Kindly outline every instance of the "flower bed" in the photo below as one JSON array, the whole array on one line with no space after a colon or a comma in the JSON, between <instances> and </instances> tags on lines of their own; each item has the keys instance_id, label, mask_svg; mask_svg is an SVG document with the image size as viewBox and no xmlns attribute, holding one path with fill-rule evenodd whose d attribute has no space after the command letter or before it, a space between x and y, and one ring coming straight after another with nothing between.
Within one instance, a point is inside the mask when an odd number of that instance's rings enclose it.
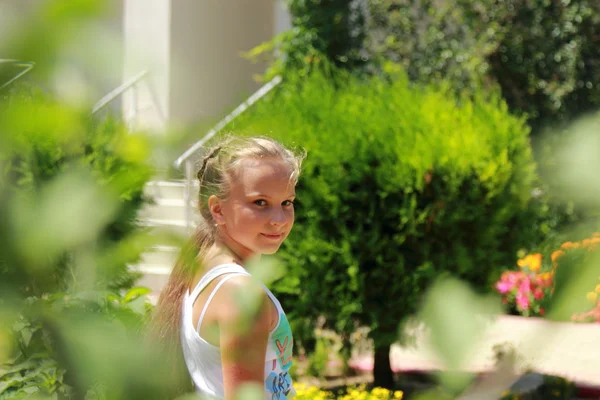
<instances>
[{"instance_id":1,"label":"flower bed","mask_svg":"<svg viewBox=\"0 0 600 400\"><path fill-rule=\"evenodd\" d=\"M356 386L349 386L345 388L337 390L327 390L314 386L300 383L296 385L297 393L296 400L384 400L405 399L404 392L401 390L394 391L379 387L371 388L364 384ZM549 376L543 376L543 382L538 386L534 388L520 388L516 386L502 393L500 400L558 400L571 399L576 390L574 385L567 380L559 377ZM434 398L438 400L448 400L455 397L433 383L435 380L429 380L432 384L422 390L411 394L424 393L430 394L425 398ZM420 381L424 378L420 377L416 379Z\"/></svg>"},{"instance_id":2,"label":"flower bed","mask_svg":"<svg viewBox=\"0 0 600 400\"><path fill-rule=\"evenodd\" d=\"M504 272L495 286L496 290L501 294L503 303L507 305L511 313L526 316L545 316L546 308L556 289L556 276L559 269L574 268L580 267L588 261L591 254L595 252L600 244L600 233L597 232L579 242L568 241L562 244L559 249L552 251L549 258L540 253L529 254L517 261L518 269ZM600 322L600 276L598 281L591 283L586 296L590 303L588 308L572 316L572 321L589 322Z\"/></svg>"},{"instance_id":3,"label":"flower bed","mask_svg":"<svg viewBox=\"0 0 600 400\"><path fill-rule=\"evenodd\" d=\"M315 386L310 386L302 384L297 384L296 387L297 393L296 400L382 400L403 399L403 392L398 390L394 391L379 387L367 389L366 385L353 386L343 389L335 391L330 391L321 389Z\"/></svg>"}]
</instances>

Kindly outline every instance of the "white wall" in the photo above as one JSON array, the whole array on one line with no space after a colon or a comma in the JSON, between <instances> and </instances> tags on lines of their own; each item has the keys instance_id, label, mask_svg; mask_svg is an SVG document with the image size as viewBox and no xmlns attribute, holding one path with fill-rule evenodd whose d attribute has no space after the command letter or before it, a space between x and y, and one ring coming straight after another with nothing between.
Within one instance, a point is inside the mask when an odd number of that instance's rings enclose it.
<instances>
[{"instance_id":1,"label":"white wall","mask_svg":"<svg viewBox=\"0 0 600 400\"><path fill-rule=\"evenodd\" d=\"M171 48L172 69L170 74L171 86L169 105L171 120L176 123L189 123L208 118L213 119L221 116L259 87L252 75L264 73L265 65L253 64L241 56L241 52L247 51L272 37L275 30L274 0L177 0L172 2Z\"/></svg>"}]
</instances>

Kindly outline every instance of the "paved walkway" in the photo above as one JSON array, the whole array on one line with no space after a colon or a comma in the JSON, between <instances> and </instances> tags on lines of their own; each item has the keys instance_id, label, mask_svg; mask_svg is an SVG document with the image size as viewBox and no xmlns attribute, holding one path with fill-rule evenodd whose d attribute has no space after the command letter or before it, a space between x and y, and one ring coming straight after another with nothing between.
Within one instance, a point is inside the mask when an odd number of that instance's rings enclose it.
<instances>
[{"instance_id":1,"label":"paved walkway","mask_svg":"<svg viewBox=\"0 0 600 400\"><path fill-rule=\"evenodd\" d=\"M507 343L512 345L521 359L520 365L525 369L528 365L537 372L560 376L584 385L600 387L600 324L558 323L536 318L527 318L511 316L501 316L489 326L484 337L476 346L465 369L474 372L487 372L493 370L495 363L494 346ZM416 348L406 348L393 345L391 357L393 371L422 371L443 369L443 365L437 358L429 345L426 332L420 332L417 336ZM369 355L353 359L352 363L357 369L372 370L372 359Z\"/></svg>"}]
</instances>

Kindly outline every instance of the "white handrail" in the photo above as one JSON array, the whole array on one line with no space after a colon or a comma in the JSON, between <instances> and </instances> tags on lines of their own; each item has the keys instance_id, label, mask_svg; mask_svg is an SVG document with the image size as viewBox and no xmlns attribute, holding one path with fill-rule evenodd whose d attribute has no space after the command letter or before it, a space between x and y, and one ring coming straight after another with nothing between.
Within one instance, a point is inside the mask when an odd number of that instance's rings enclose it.
<instances>
[{"instance_id":1,"label":"white handrail","mask_svg":"<svg viewBox=\"0 0 600 400\"><path fill-rule=\"evenodd\" d=\"M18 66L25 67L23 70L16 75L0 86L0 90L1 89L9 85L31 70L34 67L35 63L33 62L22 62L17 60L11 59L0 59L0 63L12 63L17 65Z\"/></svg>"},{"instance_id":2,"label":"white handrail","mask_svg":"<svg viewBox=\"0 0 600 400\"><path fill-rule=\"evenodd\" d=\"M183 163L193 155L210 139L230 122L246 110L254 103L265 95L283 80L280 76L277 76L253 94L244 102L237 107L229 114L216 124L204 137L199 140L180 156L175 162L175 167L179 169Z\"/></svg>"},{"instance_id":3,"label":"white handrail","mask_svg":"<svg viewBox=\"0 0 600 400\"><path fill-rule=\"evenodd\" d=\"M148 70L144 70L139 73L110 92L101 98L92 108L92 114L94 114L104 107L142 79L148 74Z\"/></svg>"}]
</instances>

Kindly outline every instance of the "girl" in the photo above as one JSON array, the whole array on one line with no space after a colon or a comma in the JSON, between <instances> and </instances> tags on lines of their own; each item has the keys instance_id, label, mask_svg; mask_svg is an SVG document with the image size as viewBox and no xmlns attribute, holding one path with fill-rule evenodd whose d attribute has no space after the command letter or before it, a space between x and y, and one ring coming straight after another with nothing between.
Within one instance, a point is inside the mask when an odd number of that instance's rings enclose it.
<instances>
[{"instance_id":1,"label":"girl","mask_svg":"<svg viewBox=\"0 0 600 400\"><path fill-rule=\"evenodd\" d=\"M292 336L290 326L280 304L270 291L247 272L244 265L249 259L276 252L289 234L294 222L294 208L295 188L304 154L296 154L272 139L264 138L241 138L229 137L211 149L204 158L198 174L200 188L199 197L200 223L191 246L183 251L158 302L156 320L162 339L178 338L179 354L183 354L186 368L197 391L221 399L233 399L241 386L247 383L255 383L263 390L266 399L291 399L295 394L289 373L292 362ZM240 304L240 295L252 293L259 299L257 308L248 313L247 298Z\"/></svg>"}]
</instances>

